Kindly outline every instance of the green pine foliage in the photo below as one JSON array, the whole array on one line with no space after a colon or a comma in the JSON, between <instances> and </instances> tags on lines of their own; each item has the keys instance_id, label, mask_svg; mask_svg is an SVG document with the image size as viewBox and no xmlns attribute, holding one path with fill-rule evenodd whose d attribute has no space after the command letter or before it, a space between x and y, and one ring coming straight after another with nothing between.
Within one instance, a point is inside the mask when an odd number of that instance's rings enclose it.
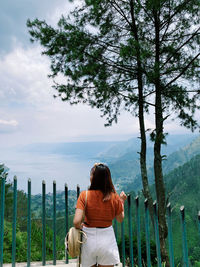
<instances>
[{"instance_id":1,"label":"green pine foliage","mask_svg":"<svg viewBox=\"0 0 200 267\"><path fill-rule=\"evenodd\" d=\"M61 16L55 28L43 20L36 19L32 21L28 19L27 24L32 42L38 41L44 49L42 53L50 59L51 69L50 77L54 80L54 87L57 91L55 95L71 104L85 103L100 110L107 121L106 125L110 125L117 120L123 108L135 116L140 117L138 109L142 100L143 113L151 112L151 106L155 106L154 96L159 94L155 90L158 86L157 82L159 78L159 92L162 98L163 122L173 115L179 118L180 124L193 130L198 127L198 123L193 115L198 108L199 91L197 85L199 81L199 22L199 0L184 1L180 0L144 0L138 1L80 0L78 4L68 16ZM55 78L60 75L66 78L63 83L59 83ZM143 79L139 93L139 74ZM153 140L156 132L151 128L151 136Z\"/></svg>"}]
</instances>

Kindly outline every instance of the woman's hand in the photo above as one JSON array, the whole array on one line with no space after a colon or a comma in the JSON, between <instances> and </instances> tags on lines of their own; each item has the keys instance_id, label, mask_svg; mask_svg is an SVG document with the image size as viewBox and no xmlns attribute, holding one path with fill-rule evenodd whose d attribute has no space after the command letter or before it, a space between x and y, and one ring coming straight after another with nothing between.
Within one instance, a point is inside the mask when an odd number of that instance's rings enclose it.
<instances>
[{"instance_id":1,"label":"woman's hand","mask_svg":"<svg viewBox=\"0 0 200 267\"><path fill-rule=\"evenodd\" d=\"M82 225L84 211L81 209L76 209L75 214L73 221L75 228L80 229L82 229L83 223Z\"/></svg>"},{"instance_id":2,"label":"woman's hand","mask_svg":"<svg viewBox=\"0 0 200 267\"><path fill-rule=\"evenodd\" d=\"M127 195L123 192L125 191L122 191L119 196L121 201L122 201L123 204L127 198Z\"/></svg>"}]
</instances>

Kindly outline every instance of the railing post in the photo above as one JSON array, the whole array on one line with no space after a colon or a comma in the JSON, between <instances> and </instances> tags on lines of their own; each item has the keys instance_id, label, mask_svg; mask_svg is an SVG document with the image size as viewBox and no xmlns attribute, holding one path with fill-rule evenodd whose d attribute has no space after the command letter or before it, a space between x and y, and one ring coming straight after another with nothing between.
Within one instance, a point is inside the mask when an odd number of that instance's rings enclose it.
<instances>
[{"instance_id":1,"label":"railing post","mask_svg":"<svg viewBox=\"0 0 200 267\"><path fill-rule=\"evenodd\" d=\"M44 179L42 182L42 265L45 266L46 264L46 185Z\"/></svg>"},{"instance_id":2,"label":"railing post","mask_svg":"<svg viewBox=\"0 0 200 267\"><path fill-rule=\"evenodd\" d=\"M53 184L53 265L56 265L56 182L54 179Z\"/></svg>"},{"instance_id":3,"label":"railing post","mask_svg":"<svg viewBox=\"0 0 200 267\"><path fill-rule=\"evenodd\" d=\"M122 251L122 266L125 267L125 243L124 228L124 220L121 224L121 237Z\"/></svg>"},{"instance_id":4,"label":"railing post","mask_svg":"<svg viewBox=\"0 0 200 267\"><path fill-rule=\"evenodd\" d=\"M0 216L0 267L3 267L3 248L4 232L4 217L5 201L5 177L3 176L0 178L1 182L1 199Z\"/></svg>"},{"instance_id":5,"label":"railing post","mask_svg":"<svg viewBox=\"0 0 200 267\"><path fill-rule=\"evenodd\" d=\"M81 186L77 185L77 200L80 194L80 187Z\"/></svg>"},{"instance_id":6,"label":"railing post","mask_svg":"<svg viewBox=\"0 0 200 267\"><path fill-rule=\"evenodd\" d=\"M183 267L189 267L188 254L187 242L186 233L185 218L185 210L184 206L181 206L180 209L181 217L182 233L182 239L183 255Z\"/></svg>"},{"instance_id":7,"label":"railing post","mask_svg":"<svg viewBox=\"0 0 200 267\"><path fill-rule=\"evenodd\" d=\"M27 267L30 267L31 257L31 179L28 179L28 196L27 213L28 213L27 216Z\"/></svg>"},{"instance_id":8,"label":"railing post","mask_svg":"<svg viewBox=\"0 0 200 267\"><path fill-rule=\"evenodd\" d=\"M16 255L16 228L17 212L17 178L15 175L13 181L14 181L13 192L13 215L12 232L12 267L15 267Z\"/></svg>"},{"instance_id":9,"label":"railing post","mask_svg":"<svg viewBox=\"0 0 200 267\"><path fill-rule=\"evenodd\" d=\"M172 225L171 210L171 205L172 204L168 203L167 208L167 213L168 229L168 239L169 247L170 263L170 267L174 267L175 266L174 263L174 256L173 245L172 230Z\"/></svg>"},{"instance_id":10,"label":"railing post","mask_svg":"<svg viewBox=\"0 0 200 267\"><path fill-rule=\"evenodd\" d=\"M157 205L155 200L153 204L154 210L154 225L155 235L156 243L157 259L157 263L158 261L157 266L160 267L161 267L161 258L160 247L159 232L158 220L157 209Z\"/></svg>"},{"instance_id":11,"label":"railing post","mask_svg":"<svg viewBox=\"0 0 200 267\"><path fill-rule=\"evenodd\" d=\"M141 267L142 267L142 263L141 248L141 240L140 225L140 218L139 203L139 198L138 195L135 199L136 207L136 213L137 229L137 242L138 258L138 266Z\"/></svg>"},{"instance_id":12,"label":"railing post","mask_svg":"<svg viewBox=\"0 0 200 267\"><path fill-rule=\"evenodd\" d=\"M150 246L150 238L149 223L149 214L148 205L148 201L146 198L144 202L145 206L145 229L146 243L146 247L147 263L147 267L151 267L151 261Z\"/></svg>"},{"instance_id":13,"label":"railing post","mask_svg":"<svg viewBox=\"0 0 200 267\"><path fill-rule=\"evenodd\" d=\"M66 183L65 185L65 236L67 235L69 227L69 223L68 218L69 214L67 213L69 213L68 208L68 187ZM69 253L65 252L66 254L65 262L67 265L69 261L68 258L68 254Z\"/></svg>"},{"instance_id":14,"label":"railing post","mask_svg":"<svg viewBox=\"0 0 200 267\"><path fill-rule=\"evenodd\" d=\"M130 254L129 252L130 256L130 266L133 267L134 265L133 250L133 240L132 225L131 207L131 195L128 195L128 199L127 197L128 203L128 217L129 233L129 244Z\"/></svg>"},{"instance_id":15,"label":"railing post","mask_svg":"<svg viewBox=\"0 0 200 267\"><path fill-rule=\"evenodd\" d=\"M198 219L199 231L199 236L200 234L200 210L198 214Z\"/></svg>"}]
</instances>

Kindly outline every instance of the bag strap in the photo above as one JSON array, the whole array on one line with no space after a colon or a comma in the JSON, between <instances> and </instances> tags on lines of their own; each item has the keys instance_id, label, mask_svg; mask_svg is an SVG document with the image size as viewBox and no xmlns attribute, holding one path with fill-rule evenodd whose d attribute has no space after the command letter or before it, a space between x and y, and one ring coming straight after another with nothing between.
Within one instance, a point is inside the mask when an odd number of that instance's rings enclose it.
<instances>
[{"instance_id":1,"label":"bag strap","mask_svg":"<svg viewBox=\"0 0 200 267\"><path fill-rule=\"evenodd\" d=\"M83 223L85 218L85 213L87 202L87 197L88 191L86 191L85 203L83 215Z\"/></svg>"},{"instance_id":2,"label":"bag strap","mask_svg":"<svg viewBox=\"0 0 200 267\"><path fill-rule=\"evenodd\" d=\"M85 218L85 213L87 202L87 197L88 191L86 190L85 204L83 214L83 223ZM77 267L80 267L81 263L81 253L80 253L77 259ZM83 237L82 233L83 234L85 232L81 231L81 239L82 242ZM83 241L82 243L81 241L81 246L82 245ZM80 250L81 252L81 249Z\"/></svg>"},{"instance_id":3,"label":"bag strap","mask_svg":"<svg viewBox=\"0 0 200 267\"><path fill-rule=\"evenodd\" d=\"M87 201L88 190L86 190L86 194L85 203L85 208L84 211L86 209Z\"/></svg>"}]
</instances>

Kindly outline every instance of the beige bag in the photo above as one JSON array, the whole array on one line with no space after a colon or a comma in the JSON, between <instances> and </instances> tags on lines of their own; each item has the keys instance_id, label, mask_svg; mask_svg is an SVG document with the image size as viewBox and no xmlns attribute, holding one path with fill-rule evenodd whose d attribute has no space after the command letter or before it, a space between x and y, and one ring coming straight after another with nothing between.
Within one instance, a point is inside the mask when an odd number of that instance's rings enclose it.
<instances>
[{"instance_id":1,"label":"beige bag","mask_svg":"<svg viewBox=\"0 0 200 267\"><path fill-rule=\"evenodd\" d=\"M81 251L81 244L83 243L82 239L82 235L84 235L86 241L87 237L86 235L82 230L78 229L74 228L76 227L71 227L68 233L65 238L65 246L66 250L71 257L74 258L79 256ZM83 218L83 222L85 217L85 212L87 201L87 190L86 192L86 197L84 211Z\"/></svg>"},{"instance_id":2,"label":"beige bag","mask_svg":"<svg viewBox=\"0 0 200 267\"><path fill-rule=\"evenodd\" d=\"M76 227L71 227L65 239L65 246L67 249L69 255L73 258L78 257L80 254L81 244L83 243L81 239L81 234L85 235L86 237L86 234L82 231L79 229L74 228Z\"/></svg>"}]
</instances>

